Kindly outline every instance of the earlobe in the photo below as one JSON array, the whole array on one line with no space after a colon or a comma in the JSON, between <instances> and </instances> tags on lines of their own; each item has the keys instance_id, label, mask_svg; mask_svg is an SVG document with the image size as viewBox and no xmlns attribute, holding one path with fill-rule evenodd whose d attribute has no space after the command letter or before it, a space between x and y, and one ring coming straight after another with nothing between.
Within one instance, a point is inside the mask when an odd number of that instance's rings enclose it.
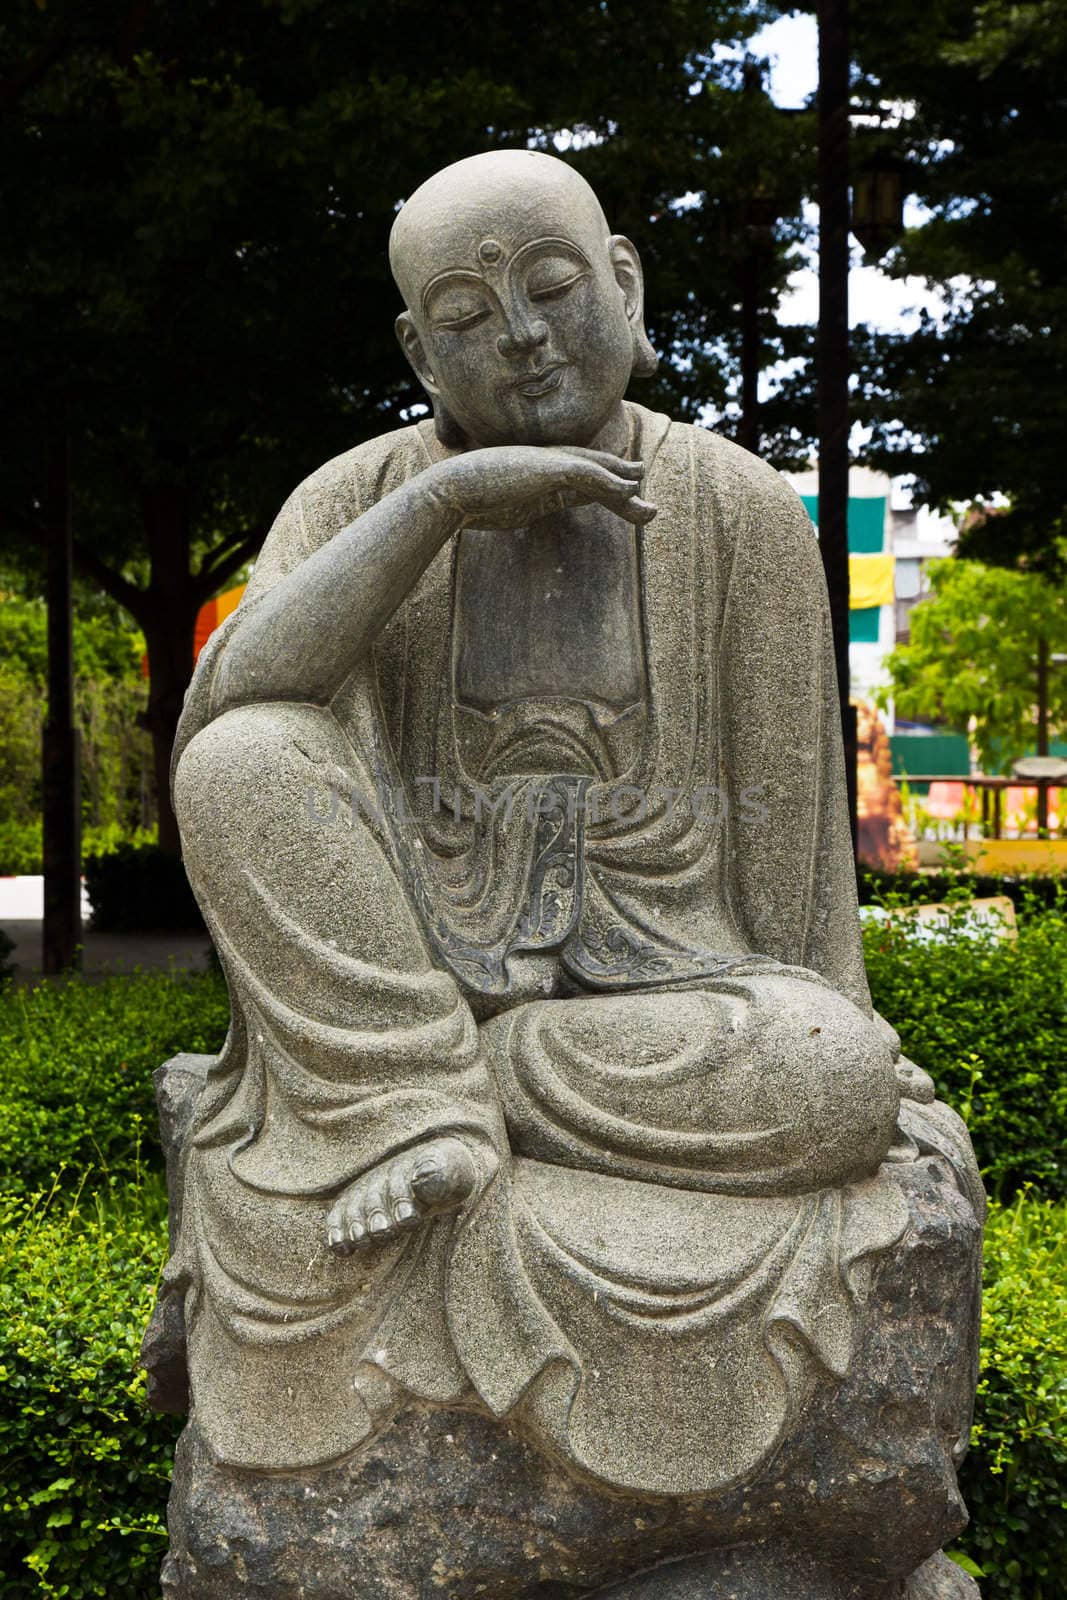
<instances>
[{"instance_id":1,"label":"earlobe","mask_svg":"<svg viewBox=\"0 0 1067 1600\"><path fill-rule=\"evenodd\" d=\"M633 244L625 236L615 235L609 242L611 261L616 281L623 292L628 316L631 323L643 317L643 275L639 256Z\"/></svg>"},{"instance_id":2,"label":"earlobe","mask_svg":"<svg viewBox=\"0 0 1067 1600\"><path fill-rule=\"evenodd\" d=\"M420 383L430 397L433 411L436 434L441 443L451 449L462 449L466 447L466 439L458 425L444 406L433 372L428 363L423 345L410 313L406 311L398 316L394 325L397 338L406 357Z\"/></svg>"},{"instance_id":3,"label":"earlobe","mask_svg":"<svg viewBox=\"0 0 1067 1600\"><path fill-rule=\"evenodd\" d=\"M631 375L636 378L653 376L657 369L658 360L645 331L643 316L643 275L639 255L633 244L625 236L615 235L609 242L610 255L616 280L622 290L633 339L633 361Z\"/></svg>"}]
</instances>

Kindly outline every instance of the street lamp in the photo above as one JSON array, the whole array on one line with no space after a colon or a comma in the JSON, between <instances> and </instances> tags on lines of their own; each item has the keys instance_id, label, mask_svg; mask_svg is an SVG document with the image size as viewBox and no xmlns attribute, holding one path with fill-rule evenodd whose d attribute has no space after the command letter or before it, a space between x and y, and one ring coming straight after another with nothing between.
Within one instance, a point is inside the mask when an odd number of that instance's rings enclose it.
<instances>
[{"instance_id":1,"label":"street lamp","mask_svg":"<svg viewBox=\"0 0 1067 1600\"><path fill-rule=\"evenodd\" d=\"M848 315L849 233L854 231L866 250L885 249L902 231L904 176L900 162L876 155L861 166L851 209L849 197L850 89L849 0L817 0L819 69L818 114L819 289L818 380L819 542L827 583L845 759L849 813L854 852L857 844L857 741L855 708L850 703L849 642L849 579L847 522L849 475L849 319Z\"/></svg>"},{"instance_id":2,"label":"street lamp","mask_svg":"<svg viewBox=\"0 0 1067 1600\"><path fill-rule=\"evenodd\" d=\"M869 258L878 259L900 238L904 230L903 216L906 164L898 158L885 152L876 152L865 158L855 176L852 191L851 229Z\"/></svg>"},{"instance_id":3,"label":"street lamp","mask_svg":"<svg viewBox=\"0 0 1067 1600\"><path fill-rule=\"evenodd\" d=\"M818 108L819 304L817 382L819 483L818 492L819 545L827 584L845 760L849 817L854 855L857 847L857 737L855 708L850 703L849 646L849 582L847 520L849 465L849 343L848 320L849 235L849 109L850 73L848 0L817 0L819 71Z\"/></svg>"}]
</instances>

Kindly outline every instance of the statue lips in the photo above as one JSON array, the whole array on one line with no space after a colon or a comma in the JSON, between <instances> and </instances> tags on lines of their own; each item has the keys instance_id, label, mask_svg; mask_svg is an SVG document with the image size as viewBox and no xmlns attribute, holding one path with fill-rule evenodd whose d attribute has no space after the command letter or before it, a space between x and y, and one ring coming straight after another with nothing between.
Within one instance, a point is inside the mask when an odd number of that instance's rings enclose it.
<instances>
[{"instance_id":1,"label":"statue lips","mask_svg":"<svg viewBox=\"0 0 1067 1600\"><path fill-rule=\"evenodd\" d=\"M526 373L514 381L512 386L525 397L536 398L552 392L559 387L567 363L560 362L546 364L535 371Z\"/></svg>"}]
</instances>

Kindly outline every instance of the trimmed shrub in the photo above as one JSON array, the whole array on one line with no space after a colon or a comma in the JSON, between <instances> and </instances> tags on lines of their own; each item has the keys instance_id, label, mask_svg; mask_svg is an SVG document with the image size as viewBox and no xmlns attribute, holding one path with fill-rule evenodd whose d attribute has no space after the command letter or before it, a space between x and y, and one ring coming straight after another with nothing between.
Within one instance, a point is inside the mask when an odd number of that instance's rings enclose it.
<instances>
[{"instance_id":1,"label":"trimmed shrub","mask_svg":"<svg viewBox=\"0 0 1067 1600\"><path fill-rule=\"evenodd\" d=\"M1031 1181L1052 1197L1067 1195L1067 1154L1063 1132L1067 1124L1067 913L1062 895L1054 908L1023 916L1017 939L998 939L993 932L954 935L927 942L902 920L865 929L864 944L874 1005L900 1033L904 1052L932 1075L942 1098L959 1110L968 1123L988 1189L998 1198L1007 1199L1024 1183Z\"/></svg>"},{"instance_id":2,"label":"trimmed shrub","mask_svg":"<svg viewBox=\"0 0 1067 1600\"><path fill-rule=\"evenodd\" d=\"M6 814L0 816L0 876L14 876L40 874L43 869L42 824L40 818L32 820L21 820Z\"/></svg>"},{"instance_id":3,"label":"trimmed shrub","mask_svg":"<svg viewBox=\"0 0 1067 1600\"><path fill-rule=\"evenodd\" d=\"M141 668L145 641L118 606L96 593L91 599L76 585L73 627L75 722L80 732L82 817L85 826L112 826L127 834L150 823L154 812L151 741L142 716L147 691ZM34 831L39 837L41 794L41 731L46 712L47 610L42 599L8 594L0 600L0 814L13 829L0 831L0 872L40 872L40 853L31 854Z\"/></svg>"},{"instance_id":4,"label":"trimmed shrub","mask_svg":"<svg viewBox=\"0 0 1067 1600\"><path fill-rule=\"evenodd\" d=\"M86 888L92 908L93 928L99 931L120 932L152 930L195 930L203 928L203 921L180 859L162 850L158 845L125 843L104 853L85 856L84 868Z\"/></svg>"},{"instance_id":5,"label":"trimmed shrub","mask_svg":"<svg viewBox=\"0 0 1067 1600\"><path fill-rule=\"evenodd\" d=\"M859 896L861 904L913 904L965 897L983 898L1006 896L1011 899L1017 912L1024 915L1062 907L1067 889L1067 875L1045 874L1027 874L1015 876L976 875L967 871L920 872L906 869L890 872L875 868L864 868L859 875Z\"/></svg>"},{"instance_id":6,"label":"trimmed shrub","mask_svg":"<svg viewBox=\"0 0 1067 1600\"><path fill-rule=\"evenodd\" d=\"M1021 1194L1009 1208L992 1208L986 1233L982 1364L972 1448L960 1481L973 1519L960 1546L980 1570L983 1600L1053 1600L1062 1594L1067 1568L1067 1207Z\"/></svg>"},{"instance_id":7,"label":"trimmed shrub","mask_svg":"<svg viewBox=\"0 0 1067 1600\"><path fill-rule=\"evenodd\" d=\"M0 876L39 875L43 872L43 825L40 816L28 821L21 821L5 815L0 821ZM82 858L113 853L124 845L139 847L152 845L155 840L155 829L135 828L132 832L113 822L101 825L83 824L81 836Z\"/></svg>"},{"instance_id":8,"label":"trimmed shrub","mask_svg":"<svg viewBox=\"0 0 1067 1600\"><path fill-rule=\"evenodd\" d=\"M91 1199L0 1196L0 1540L3 1600L89 1600L154 1600L159 1591L159 1565L166 1548L165 1507L178 1419L154 1416L144 1405L144 1375L137 1370L138 1347L151 1308L166 1246L165 1199L157 1177L125 1187L97 1187Z\"/></svg>"},{"instance_id":9,"label":"trimmed shrub","mask_svg":"<svg viewBox=\"0 0 1067 1600\"><path fill-rule=\"evenodd\" d=\"M197 973L149 973L91 983L79 978L28 990L5 986L0 992L0 1188L44 1188L62 1165L74 1169L75 1176L88 1167L125 1174L131 1171L142 1140L150 1160L159 1150L151 1073L167 1058L182 1051L214 1053L221 1047L229 1020L228 992L220 972Z\"/></svg>"}]
</instances>

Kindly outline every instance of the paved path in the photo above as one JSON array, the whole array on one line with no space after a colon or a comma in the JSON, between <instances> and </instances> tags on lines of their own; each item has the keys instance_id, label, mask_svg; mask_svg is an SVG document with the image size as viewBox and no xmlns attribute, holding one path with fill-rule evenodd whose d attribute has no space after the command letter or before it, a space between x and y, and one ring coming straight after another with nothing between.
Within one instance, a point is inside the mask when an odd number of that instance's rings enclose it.
<instances>
[{"instance_id":1,"label":"paved path","mask_svg":"<svg viewBox=\"0 0 1067 1600\"><path fill-rule=\"evenodd\" d=\"M84 936L83 972L91 979L132 972L139 968L146 970L206 970L211 944L206 933L97 933L90 930ZM15 974L17 983L36 982L41 976L42 921L35 919L5 919L0 922L0 927L16 943L10 959L17 963Z\"/></svg>"}]
</instances>

